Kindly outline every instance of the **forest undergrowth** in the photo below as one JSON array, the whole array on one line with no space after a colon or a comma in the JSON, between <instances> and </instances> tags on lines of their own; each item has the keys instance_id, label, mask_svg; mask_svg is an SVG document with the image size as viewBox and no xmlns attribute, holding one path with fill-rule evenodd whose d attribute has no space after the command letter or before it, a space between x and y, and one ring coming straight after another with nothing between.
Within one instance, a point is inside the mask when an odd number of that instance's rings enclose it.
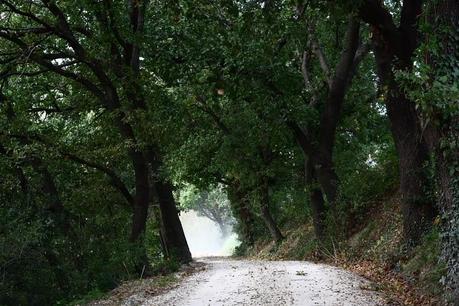
<instances>
[{"instance_id":1,"label":"forest undergrowth","mask_svg":"<svg viewBox=\"0 0 459 306\"><path fill-rule=\"evenodd\" d=\"M331 241L327 248L320 247L314 237L313 227L311 222L302 223L285 230L286 239L278 244L272 241L261 239L252 247L246 250L246 257L268 260L304 260L334 265L353 272L372 281L372 286L361 289L379 291L385 295L389 305L437 305L442 302L441 298L444 293L440 284L440 280L445 271L444 266L439 262L440 244L438 229L438 220L432 229L423 239L422 243L411 251L406 251L402 237L402 219L397 196L374 203L367 213L373 217L362 222L350 224L349 231L351 235L341 240Z\"/></svg>"}]
</instances>

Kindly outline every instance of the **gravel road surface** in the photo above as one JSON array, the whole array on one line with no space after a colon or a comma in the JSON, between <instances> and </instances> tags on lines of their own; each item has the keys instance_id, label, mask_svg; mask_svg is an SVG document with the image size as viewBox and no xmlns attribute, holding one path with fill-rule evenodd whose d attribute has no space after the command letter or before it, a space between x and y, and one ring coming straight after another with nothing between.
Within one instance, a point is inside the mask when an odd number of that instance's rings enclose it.
<instances>
[{"instance_id":1,"label":"gravel road surface","mask_svg":"<svg viewBox=\"0 0 459 306\"><path fill-rule=\"evenodd\" d=\"M147 300L141 305L174 306L232 306L251 305L264 306L299 305L303 306L312 305L385 305L382 297L377 292L367 289L372 287L368 281L341 269L325 265L301 261L265 261L237 260L221 258L200 259L208 265L204 271L197 273L186 279L177 287L165 293Z\"/></svg>"}]
</instances>

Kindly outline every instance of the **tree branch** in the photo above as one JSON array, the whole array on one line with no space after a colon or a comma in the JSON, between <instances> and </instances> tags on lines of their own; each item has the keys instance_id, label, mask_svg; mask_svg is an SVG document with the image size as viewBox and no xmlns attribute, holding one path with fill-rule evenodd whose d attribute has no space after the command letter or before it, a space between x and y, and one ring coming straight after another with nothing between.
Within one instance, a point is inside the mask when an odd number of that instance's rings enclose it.
<instances>
[{"instance_id":1,"label":"tree branch","mask_svg":"<svg viewBox=\"0 0 459 306\"><path fill-rule=\"evenodd\" d=\"M319 60L320 66L325 76L326 81L330 89L332 85L332 83L331 74L327 60L325 55L319 43L314 36L314 30L311 25L311 27L309 27L309 32L310 38L309 43L312 49L312 50Z\"/></svg>"},{"instance_id":2,"label":"tree branch","mask_svg":"<svg viewBox=\"0 0 459 306\"><path fill-rule=\"evenodd\" d=\"M350 73L348 77L348 81L349 85L352 79L355 75L357 73L358 67L363 59L366 57L369 52L371 48L371 44L367 42L360 45L356 53L352 64L350 69Z\"/></svg>"},{"instance_id":3,"label":"tree branch","mask_svg":"<svg viewBox=\"0 0 459 306\"><path fill-rule=\"evenodd\" d=\"M89 167L100 171L108 176L110 180L111 185L117 189L131 206L131 208L134 204L134 199L129 191L121 179L113 170L109 168L82 158L75 155L71 153L60 150L60 154L72 161L85 165Z\"/></svg>"},{"instance_id":4,"label":"tree branch","mask_svg":"<svg viewBox=\"0 0 459 306\"><path fill-rule=\"evenodd\" d=\"M221 119L210 107L205 104L205 98L199 96L195 99L198 103L194 105L204 112L211 116L211 117L222 132L226 135L232 134L230 130L224 123Z\"/></svg>"},{"instance_id":5,"label":"tree branch","mask_svg":"<svg viewBox=\"0 0 459 306\"><path fill-rule=\"evenodd\" d=\"M359 23L356 19L352 17L349 23L348 28L346 32L345 39L345 44L338 63L336 67L334 75L332 81L331 91L335 90L342 85L337 83L345 82L347 81L350 70L356 56L357 49L359 45L359 31L360 27Z\"/></svg>"},{"instance_id":6,"label":"tree branch","mask_svg":"<svg viewBox=\"0 0 459 306\"><path fill-rule=\"evenodd\" d=\"M360 23L353 17L351 17L345 37L344 48L342 52L338 63L335 69L335 73L332 81L332 85L328 94L325 106L322 112L320 122L320 142L319 147L325 152L332 152L335 137L336 129L339 120L342 107L347 86L349 83L349 77L351 73L351 68L354 61L359 43L359 35Z\"/></svg>"},{"instance_id":7,"label":"tree branch","mask_svg":"<svg viewBox=\"0 0 459 306\"><path fill-rule=\"evenodd\" d=\"M52 29L51 25L40 19L34 15L32 13L19 10L19 9L8 1L4 0L0 0L0 4L3 4L9 8L11 12L28 18L37 23L42 25L46 28L50 30Z\"/></svg>"},{"instance_id":8,"label":"tree branch","mask_svg":"<svg viewBox=\"0 0 459 306\"><path fill-rule=\"evenodd\" d=\"M27 135L9 134L5 136L28 141L34 140L47 146L51 146L61 155L66 158L70 160L86 166L97 170L103 173L109 177L111 185L117 189L131 206L131 208L134 204L134 200L132 196L125 185L115 172L111 169L102 165L82 158L72 153L66 151L59 147L53 143L37 135Z\"/></svg>"},{"instance_id":9,"label":"tree branch","mask_svg":"<svg viewBox=\"0 0 459 306\"><path fill-rule=\"evenodd\" d=\"M291 129L296 140L303 150L303 152L307 154L307 155L311 155L313 152L313 147L312 143L307 134L307 132L302 129L296 122L290 120L286 122L287 126Z\"/></svg>"},{"instance_id":10,"label":"tree branch","mask_svg":"<svg viewBox=\"0 0 459 306\"><path fill-rule=\"evenodd\" d=\"M139 71L140 65L140 46L138 40L140 40L144 30L144 20L147 4L148 6L148 0L130 0L129 2L131 11L130 13L131 25L134 37L135 37L130 49L131 50L129 61L130 65L132 69L136 75Z\"/></svg>"},{"instance_id":11,"label":"tree branch","mask_svg":"<svg viewBox=\"0 0 459 306\"><path fill-rule=\"evenodd\" d=\"M92 82L88 79L83 77L80 75L64 69L58 65L55 65L50 61L46 59L46 55L38 53L35 48L31 47L23 41L9 32L8 31L0 30L0 37L5 39L13 43L23 50L24 53L27 54L29 59L53 72L65 77L73 80L82 85L97 97L105 101L106 95Z\"/></svg>"},{"instance_id":12,"label":"tree branch","mask_svg":"<svg viewBox=\"0 0 459 306\"><path fill-rule=\"evenodd\" d=\"M312 85L308 70L308 66L310 59L310 55L308 51L304 51L303 54L302 58L301 69L304 81L305 87L312 93L312 97L309 103L310 106L313 107L317 104L318 100L317 94L315 90Z\"/></svg>"},{"instance_id":13,"label":"tree branch","mask_svg":"<svg viewBox=\"0 0 459 306\"><path fill-rule=\"evenodd\" d=\"M359 15L361 19L374 27L373 35L382 35L385 41L387 41L393 49L399 56L402 52L401 51L403 42L400 32L396 26L392 17L389 11L385 8L383 3L379 0L367 0L362 3L359 9Z\"/></svg>"},{"instance_id":14,"label":"tree branch","mask_svg":"<svg viewBox=\"0 0 459 306\"><path fill-rule=\"evenodd\" d=\"M406 51L405 50L404 58L409 58L418 46L419 34L417 23L419 17L422 13L422 0L404 0L402 9L399 29L402 34L404 43L408 48L405 47Z\"/></svg>"}]
</instances>

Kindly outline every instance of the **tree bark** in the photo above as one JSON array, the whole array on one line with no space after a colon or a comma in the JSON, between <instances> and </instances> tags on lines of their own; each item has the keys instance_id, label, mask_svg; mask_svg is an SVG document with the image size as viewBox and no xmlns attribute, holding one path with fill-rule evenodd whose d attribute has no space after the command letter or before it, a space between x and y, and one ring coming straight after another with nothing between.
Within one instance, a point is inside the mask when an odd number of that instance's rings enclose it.
<instances>
[{"instance_id":1,"label":"tree bark","mask_svg":"<svg viewBox=\"0 0 459 306\"><path fill-rule=\"evenodd\" d=\"M388 117L390 121L390 126L399 160L400 190L403 219L404 236L408 246L414 246L419 243L422 236L430 227L437 212L435 207L428 197L426 192L429 184L425 166L429 159L429 153L425 142L424 142L420 125L415 107L415 103L407 98L399 87L392 72L394 68L392 63L395 59L394 55L387 51L387 46L381 45L382 41L378 41L375 45L375 54L381 86L387 88L386 99L386 105Z\"/></svg>"},{"instance_id":2,"label":"tree bark","mask_svg":"<svg viewBox=\"0 0 459 306\"><path fill-rule=\"evenodd\" d=\"M311 174L314 178L315 183L318 183L317 189L320 185L321 189L320 196L324 197L322 201L327 203L332 207L336 201L338 191L339 179L334 168L334 164L331 156L332 152L329 151L323 155L319 155L315 154L309 157L310 163L314 169L313 174ZM319 193L315 196L319 197Z\"/></svg>"},{"instance_id":3,"label":"tree bark","mask_svg":"<svg viewBox=\"0 0 459 306\"><path fill-rule=\"evenodd\" d=\"M360 15L362 19L372 25L372 35L380 86L384 90L387 112L391 126L391 130L399 160L400 189L403 220L404 236L407 247L412 247L419 243L422 236L430 227L437 213L436 208L426 195L429 184L428 178L424 166L429 160L428 149L423 137L418 115L414 102L408 99L395 80L394 70L408 70L412 69L414 52L419 44L419 35L417 25L417 19L422 11L422 1L404 1L401 16L400 27L395 26L392 16L380 2L369 0L364 2L360 10Z\"/></svg>"},{"instance_id":4,"label":"tree bark","mask_svg":"<svg viewBox=\"0 0 459 306\"><path fill-rule=\"evenodd\" d=\"M437 202L442 218L442 260L446 263L447 270L444 282L446 289L446 297L452 301L459 301L459 267L457 263L459 256L459 235L457 231L459 227L459 179L459 170L454 166L459 164L459 152L457 148L452 150L446 146L442 146L442 142L448 144L459 143L459 114L448 113L434 105L428 105L434 110L422 114L429 120L424 133L425 139L434 158L435 164ZM451 64L458 68L459 64L459 48L456 37L459 33L459 2L455 0L443 0L431 3L428 7L427 16L431 25L435 28L444 30L439 32L435 35L441 43L439 52L426 55L426 61L433 69L432 79L447 75L451 83L459 83L459 77L451 75ZM445 103L456 103L459 101L445 101Z\"/></svg>"},{"instance_id":5,"label":"tree bark","mask_svg":"<svg viewBox=\"0 0 459 306\"><path fill-rule=\"evenodd\" d=\"M261 214L263 220L271 235L272 239L277 242L280 242L284 238L273 217L270 211L269 206L270 201L269 194L269 183L267 177L263 177L262 179L260 204Z\"/></svg>"},{"instance_id":6,"label":"tree bark","mask_svg":"<svg viewBox=\"0 0 459 306\"><path fill-rule=\"evenodd\" d=\"M340 120L346 92L353 76L353 66L359 63L355 63L356 55L359 45L359 39L360 23L352 17L349 22L344 41L344 46L337 64L336 63L335 72L331 80L328 94L325 103L324 108L321 114L318 145L316 149L308 162L312 164L315 175L322 188L323 193L326 197L326 201L331 205L336 201L338 185L338 177L334 168L333 157L333 152L336 135L336 129Z\"/></svg>"},{"instance_id":7,"label":"tree bark","mask_svg":"<svg viewBox=\"0 0 459 306\"><path fill-rule=\"evenodd\" d=\"M241 228L242 234L242 241L250 246L254 245L255 240L254 223L254 217L250 209L250 206L247 199L247 195L242 189L240 185L237 181L232 181L228 186L228 195L233 211L236 216Z\"/></svg>"},{"instance_id":8,"label":"tree bark","mask_svg":"<svg viewBox=\"0 0 459 306\"><path fill-rule=\"evenodd\" d=\"M415 107L413 101L408 101L405 97L399 96L394 92L395 96L388 97L386 102L388 114L391 125L391 129L399 159L400 191L402 208L404 235L408 246L414 246L420 241L422 237L430 228L437 213L436 209L428 195L429 182L425 168L429 158L427 147L425 143L422 139L421 131L417 119ZM399 90L396 85L389 87L395 91Z\"/></svg>"},{"instance_id":9,"label":"tree bark","mask_svg":"<svg viewBox=\"0 0 459 306\"><path fill-rule=\"evenodd\" d=\"M305 180L309 190L310 196L312 215L313 222L315 235L319 242L323 242L326 237L326 217L327 209L322 191L319 183L315 177L313 163L306 161L305 164Z\"/></svg>"},{"instance_id":10,"label":"tree bark","mask_svg":"<svg viewBox=\"0 0 459 306\"><path fill-rule=\"evenodd\" d=\"M435 206L429 200L426 191L429 184L425 169L425 165L429 159L428 150L423 138L419 120L415 107L415 103L411 101L405 96L397 83L393 74L395 55L386 47L382 41L375 41L375 54L381 86L387 88L386 99L386 105L388 117L390 121L390 126L399 160L400 190L403 219L404 236L408 246L414 246L419 242L423 234L429 229L436 214Z\"/></svg>"},{"instance_id":11,"label":"tree bark","mask_svg":"<svg viewBox=\"0 0 459 306\"><path fill-rule=\"evenodd\" d=\"M178 215L178 211L176 205L174 197L173 199L172 186L170 183L158 180L154 182L155 189L157 194L160 211L161 227L162 238L167 251L167 256L177 260L181 263L189 263L192 259L182 226Z\"/></svg>"},{"instance_id":12,"label":"tree bark","mask_svg":"<svg viewBox=\"0 0 459 306\"><path fill-rule=\"evenodd\" d=\"M360 24L355 18L350 18L344 41L344 46L336 65L334 74L331 78L325 56L321 51L317 56L320 60L322 68L329 85L319 125L319 134L317 139L312 139L306 128L302 128L295 122L289 122L288 124L304 154L307 164L305 168L306 183L310 191L310 198L312 214L316 236L321 242L325 237L325 220L328 207L332 207L337 198L339 179L336 173L333 158L333 153L336 135L336 131L341 115L346 92L357 68L364 54L358 54ZM310 87L310 82L307 67L307 58L304 58L302 68L305 84ZM317 41L313 40L312 44L316 54L320 48ZM318 102L318 98L314 94L312 106Z\"/></svg>"},{"instance_id":13,"label":"tree bark","mask_svg":"<svg viewBox=\"0 0 459 306\"><path fill-rule=\"evenodd\" d=\"M143 238L142 236L145 234L146 226L148 215L149 201L150 203L149 192L149 188L148 165L142 153L137 151L130 153L134 168L136 194L135 192L134 202L131 233L130 240L133 242Z\"/></svg>"},{"instance_id":14,"label":"tree bark","mask_svg":"<svg viewBox=\"0 0 459 306\"><path fill-rule=\"evenodd\" d=\"M259 200L261 216L274 241L279 242L284 238L278 226L271 213L270 208L270 178L266 174L262 174L260 178L259 186ZM273 152L269 146L268 141L259 147L259 154L261 159L263 163L264 168L265 172L269 167L273 160ZM266 136L263 138L266 140Z\"/></svg>"},{"instance_id":15,"label":"tree bark","mask_svg":"<svg viewBox=\"0 0 459 306\"><path fill-rule=\"evenodd\" d=\"M153 175L152 186L155 192L159 206L160 232L163 248L165 252L164 256L177 260L181 263L189 263L192 259L183 229L179 216L175 200L172 193L173 189L171 183L158 176L161 164L161 161L158 155L151 146L148 150L149 160L151 166L151 170Z\"/></svg>"}]
</instances>

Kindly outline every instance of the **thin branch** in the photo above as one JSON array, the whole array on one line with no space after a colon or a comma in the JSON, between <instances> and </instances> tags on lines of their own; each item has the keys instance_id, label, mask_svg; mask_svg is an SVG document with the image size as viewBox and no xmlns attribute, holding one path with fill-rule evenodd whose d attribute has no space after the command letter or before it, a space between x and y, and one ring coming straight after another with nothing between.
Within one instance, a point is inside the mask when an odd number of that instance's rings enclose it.
<instances>
[{"instance_id":1,"label":"thin branch","mask_svg":"<svg viewBox=\"0 0 459 306\"><path fill-rule=\"evenodd\" d=\"M291 130L297 142L303 150L303 152L307 154L308 155L312 155L314 149L312 143L311 139L309 138L308 134L305 130L301 128L297 122L290 120L286 122L287 125Z\"/></svg>"},{"instance_id":2,"label":"thin branch","mask_svg":"<svg viewBox=\"0 0 459 306\"><path fill-rule=\"evenodd\" d=\"M61 113L68 112L78 109L75 107L70 107L62 109L63 108L53 108L39 107L35 107L30 109L29 108L28 112L33 113L39 112L54 113Z\"/></svg>"},{"instance_id":3,"label":"thin branch","mask_svg":"<svg viewBox=\"0 0 459 306\"><path fill-rule=\"evenodd\" d=\"M91 168L98 170L103 173L107 175L110 179L111 185L117 189L131 206L134 205L134 199L121 179L113 170L100 164L84 159L71 152L68 152L59 147L55 144L37 135L27 135L9 134L5 136L7 136L27 141L34 140L47 146L51 146L61 155L66 158L70 160L84 165Z\"/></svg>"},{"instance_id":4,"label":"thin branch","mask_svg":"<svg viewBox=\"0 0 459 306\"><path fill-rule=\"evenodd\" d=\"M355 55L353 62L351 66L350 73L348 78L350 84L350 82L357 72L358 68L358 67L363 59L367 56L371 48L371 44L367 42L360 45Z\"/></svg>"},{"instance_id":5,"label":"thin branch","mask_svg":"<svg viewBox=\"0 0 459 306\"><path fill-rule=\"evenodd\" d=\"M303 54L302 58L301 69L304 81L305 87L312 93L312 97L309 103L310 106L313 107L317 104L318 100L317 94L312 85L308 70L308 67L310 59L310 55L308 51L304 51Z\"/></svg>"},{"instance_id":6,"label":"thin branch","mask_svg":"<svg viewBox=\"0 0 459 306\"><path fill-rule=\"evenodd\" d=\"M332 83L331 74L327 59L319 43L315 37L314 36L314 30L312 26L309 29L310 40L309 41L312 50L319 60L320 66L325 76L326 81L329 87L330 89L332 85Z\"/></svg>"},{"instance_id":7,"label":"thin branch","mask_svg":"<svg viewBox=\"0 0 459 306\"><path fill-rule=\"evenodd\" d=\"M71 153L60 150L60 153L65 157L75 162L85 165L89 167L100 171L107 175L110 179L110 183L121 193L126 200L132 207L134 204L134 199L129 191L121 179L113 170L109 168L82 158L75 155Z\"/></svg>"},{"instance_id":8,"label":"thin branch","mask_svg":"<svg viewBox=\"0 0 459 306\"><path fill-rule=\"evenodd\" d=\"M0 72L0 79L8 78L12 76L29 77L35 77L35 76L43 74L49 71L48 69L41 69L43 70L32 71L34 72L29 72L7 71Z\"/></svg>"},{"instance_id":9,"label":"thin branch","mask_svg":"<svg viewBox=\"0 0 459 306\"><path fill-rule=\"evenodd\" d=\"M35 48L32 48L23 41L9 32L7 31L0 30L0 38L3 38L15 44L23 50L24 52L29 54L29 58L33 61L49 70L67 78L71 79L82 85L100 99L105 100L105 94L91 81L83 77L79 74L66 70L59 66L54 64L43 56L43 54L38 53Z\"/></svg>"},{"instance_id":10,"label":"thin branch","mask_svg":"<svg viewBox=\"0 0 459 306\"><path fill-rule=\"evenodd\" d=\"M224 123L221 119L210 107L205 104L205 98L199 96L195 99L198 103L194 105L204 112L211 116L214 121L218 127L222 130L224 134L228 135L232 133L231 132L230 130Z\"/></svg>"},{"instance_id":11,"label":"thin branch","mask_svg":"<svg viewBox=\"0 0 459 306\"><path fill-rule=\"evenodd\" d=\"M0 30L7 31L14 33L15 36L21 37L30 34L44 34L49 33L52 31L50 29L45 27L27 28L14 28L4 27L0 27Z\"/></svg>"},{"instance_id":12,"label":"thin branch","mask_svg":"<svg viewBox=\"0 0 459 306\"><path fill-rule=\"evenodd\" d=\"M46 28L51 30L52 28L52 26L36 16L29 12L22 11L18 9L15 5L12 4L8 1L4 0L0 0L0 4L3 4L7 6L10 10L12 12L17 14L28 18L34 21L39 24L43 25Z\"/></svg>"}]
</instances>

